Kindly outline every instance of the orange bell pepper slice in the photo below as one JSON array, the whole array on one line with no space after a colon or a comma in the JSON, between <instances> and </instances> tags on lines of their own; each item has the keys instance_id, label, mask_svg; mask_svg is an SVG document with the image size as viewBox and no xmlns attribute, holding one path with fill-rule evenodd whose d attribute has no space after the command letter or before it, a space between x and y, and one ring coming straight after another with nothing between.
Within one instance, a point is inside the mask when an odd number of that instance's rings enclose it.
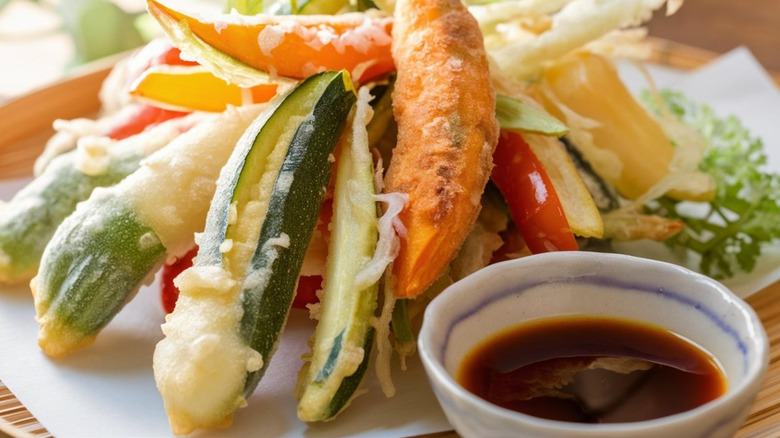
<instances>
[{"instance_id":1,"label":"orange bell pepper slice","mask_svg":"<svg viewBox=\"0 0 780 438\"><path fill-rule=\"evenodd\" d=\"M150 68L139 77L130 88L130 94L150 101L152 105L188 110L218 112L224 111L228 105L238 106L247 104L267 102L277 94L277 84L261 84L251 88L243 89L234 84L228 83L212 74L204 68L199 66L190 67L174 66L159 66Z\"/></svg>"},{"instance_id":2,"label":"orange bell pepper slice","mask_svg":"<svg viewBox=\"0 0 780 438\"><path fill-rule=\"evenodd\" d=\"M148 9L151 15L159 20L162 14L187 24L193 34L209 45L257 69L282 76L301 79L320 71L346 69L362 81L393 71L394 65L390 50L392 18L368 18L363 14L347 14L331 16L271 16L267 15L247 16L223 14L207 20L193 17L165 6L154 0L148 0Z\"/></svg>"}]
</instances>

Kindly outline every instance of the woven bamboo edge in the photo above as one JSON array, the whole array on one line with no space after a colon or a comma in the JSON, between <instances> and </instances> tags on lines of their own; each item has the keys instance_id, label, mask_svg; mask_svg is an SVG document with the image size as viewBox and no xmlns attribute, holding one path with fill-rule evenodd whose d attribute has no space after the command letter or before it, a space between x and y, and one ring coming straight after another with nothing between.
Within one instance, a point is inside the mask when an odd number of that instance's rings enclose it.
<instances>
[{"instance_id":1,"label":"woven bamboo edge","mask_svg":"<svg viewBox=\"0 0 780 438\"><path fill-rule=\"evenodd\" d=\"M53 134L52 123L55 119L69 119L91 115L98 112L100 104L97 97L102 81L108 74L111 67L121 55L89 65L58 82L0 106L0 180L31 176L33 163L42 150L47 138ZM771 347L769 368L765 382L746 420L736 435L737 438L759 438L780 435L780 281L750 297L747 301L757 312L766 329ZM51 434L21 403L0 380L0 432L16 438L50 438ZM678 43L650 37L649 42L653 50L649 62L686 70L698 67L717 57L715 53ZM453 430L423 435L414 438L458 438ZM780 88L780 74L770 74Z\"/></svg>"},{"instance_id":2,"label":"woven bamboo edge","mask_svg":"<svg viewBox=\"0 0 780 438\"><path fill-rule=\"evenodd\" d=\"M46 429L18 400L6 385L0 382L0 434L4 433L8 435L20 438L47 438L52 436Z\"/></svg>"}]
</instances>

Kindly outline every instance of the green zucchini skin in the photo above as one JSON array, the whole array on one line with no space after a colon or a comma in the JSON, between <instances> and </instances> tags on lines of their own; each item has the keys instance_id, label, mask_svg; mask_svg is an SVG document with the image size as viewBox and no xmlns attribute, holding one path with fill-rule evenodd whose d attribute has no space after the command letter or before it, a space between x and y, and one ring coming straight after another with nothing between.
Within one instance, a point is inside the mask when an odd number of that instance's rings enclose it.
<instances>
[{"instance_id":1,"label":"green zucchini skin","mask_svg":"<svg viewBox=\"0 0 780 438\"><path fill-rule=\"evenodd\" d=\"M415 341L407 306L409 299L398 299L393 309L391 328L398 343L414 343Z\"/></svg>"},{"instance_id":2,"label":"green zucchini skin","mask_svg":"<svg viewBox=\"0 0 780 438\"><path fill-rule=\"evenodd\" d=\"M78 203L88 198L94 189L115 184L138 168L143 155L131 153L112 159L106 172L93 176L85 174L78 170L75 163L77 151L73 150L57 157L45 169L42 174L32 181L13 198L0 212L0 253L5 256L0 258L0 283L16 283L30 280L36 273L44 248L64 219L74 211Z\"/></svg>"},{"instance_id":3,"label":"green zucchini skin","mask_svg":"<svg viewBox=\"0 0 780 438\"><path fill-rule=\"evenodd\" d=\"M91 197L63 222L54 235L50 246L56 252L44 252L42 261L47 267L34 281L37 318L42 327L43 338L39 338L40 344L50 356L58 357L91 341L96 335L121 309L142 282L165 257L166 251L156 234L147 226L138 222L132 211L125 205L117 206L110 194L103 192ZM103 294L98 307L94 302L96 284L109 285L113 293Z\"/></svg>"},{"instance_id":4,"label":"green zucchini skin","mask_svg":"<svg viewBox=\"0 0 780 438\"><path fill-rule=\"evenodd\" d=\"M372 156L368 148L369 138L365 125L370 114L368 89L362 88L352 123L352 135L343 144L337 164L330 240L323 296L320 305L320 319L314 335L311 358L300 378L300 394L297 412L302 421L325 421L331 419L346 406L362 380L370 358L374 331L370 322L376 307L378 284L371 278L364 278L360 275L373 259L378 238L378 224L373 177L374 171Z\"/></svg>"},{"instance_id":5,"label":"green zucchini skin","mask_svg":"<svg viewBox=\"0 0 780 438\"><path fill-rule=\"evenodd\" d=\"M233 110L211 118L176 138L170 145L151 154L138 169L113 186L96 188L57 229L43 252L40 268L31 283L39 326L38 342L43 351L53 357L63 356L73 350L88 345L134 294L145 279L149 280L168 255L180 253L180 248L191 248L194 230L203 228L208 202L214 192L215 182L220 169L227 160L237 139L259 112L261 108L249 107ZM167 206L161 199L179 198L173 212L164 213ZM150 219L149 212L160 212L160 217Z\"/></svg>"},{"instance_id":6,"label":"green zucchini skin","mask_svg":"<svg viewBox=\"0 0 780 438\"><path fill-rule=\"evenodd\" d=\"M0 212L0 250L4 255L5 263L0 264L0 282L13 283L29 280L35 274L44 248L59 224L74 210L77 203L87 198L95 187L111 185L119 181L124 175L114 172L109 172L95 177L87 176L76 170L74 162L76 151L70 151L58 157L47 167L42 175L35 179L15 196Z\"/></svg>"},{"instance_id":7,"label":"green zucchini skin","mask_svg":"<svg viewBox=\"0 0 780 438\"><path fill-rule=\"evenodd\" d=\"M394 86L395 76L390 76L386 85L379 85L375 86L371 89L371 93L374 97L371 103L374 113L367 127L369 144L372 149L376 149L379 153L385 166L390 162L392 155L392 150L396 143L397 128L392 109L392 97Z\"/></svg>"},{"instance_id":8,"label":"green zucchini skin","mask_svg":"<svg viewBox=\"0 0 780 438\"><path fill-rule=\"evenodd\" d=\"M14 196L0 211L0 283L18 283L30 280L36 273L45 247L54 234L56 229L75 209L78 203L87 199L95 188L114 185L139 168L142 159L165 146L193 123L202 117L189 115L186 119L171 120L140 134L106 146L106 167L95 174L84 173L79 166L83 151L71 150L56 157L42 170L40 174Z\"/></svg>"},{"instance_id":9,"label":"green zucchini skin","mask_svg":"<svg viewBox=\"0 0 780 438\"><path fill-rule=\"evenodd\" d=\"M155 378L174 434L185 434L200 428L222 427L230 422L236 408L244 405L269 365L289 313L303 259L316 223L330 174L331 156L356 97L347 72L324 72L308 78L285 96L280 97L246 130L220 175L203 232L196 238L200 249L192 267L175 279L180 293L176 308L162 327L165 338L156 347L154 357Z\"/></svg>"},{"instance_id":10,"label":"green zucchini skin","mask_svg":"<svg viewBox=\"0 0 780 438\"><path fill-rule=\"evenodd\" d=\"M608 212L618 208L620 204L619 198L614 189L609 186L601 177L597 175L590 164L585 159L568 137L561 137L560 139L578 171L584 182L593 196L593 198L600 212ZM601 239L591 239L595 241Z\"/></svg>"},{"instance_id":11,"label":"green zucchini skin","mask_svg":"<svg viewBox=\"0 0 780 438\"><path fill-rule=\"evenodd\" d=\"M223 253L220 249L220 245L225 241L230 225L230 216L231 204L239 201L234 194L240 190L241 181L247 186L252 182L246 182L250 173L257 178L254 172L244 172L244 168L258 168L263 166L260 162L268 152L259 141L260 135L266 131L266 126L284 100L277 99L272 103L272 107L265 111L249 126L236 146L228 161L222 169L209 209L204 230L197 242L199 247L197 257L193 263L198 266L211 266L223 264Z\"/></svg>"},{"instance_id":12,"label":"green zucchini skin","mask_svg":"<svg viewBox=\"0 0 780 438\"><path fill-rule=\"evenodd\" d=\"M256 371L248 373L244 391L247 396L253 391L262 377L278 344L279 336L289 313L302 263L315 226L330 176L330 166L329 158L343 130L347 117L356 99L353 88L344 88L345 72L341 72L332 80L311 113L298 128L281 168L269 203L268 214L263 223L257 248L252 259L250 272L255 273L271 272L266 282L257 287L245 287L243 291L244 315L241 322L241 333L253 348L266 358L263 367ZM285 248L269 244L282 235L289 235L289 246Z\"/></svg>"},{"instance_id":13,"label":"green zucchini skin","mask_svg":"<svg viewBox=\"0 0 780 438\"><path fill-rule=\"evenodd\" d=\"M326 420L333 418L345 408L360 385L368 368L374 343L375 330L372 326L367 332L363 346L364 353L364 357L357 369L353 374L343 379L338 389L329 403L322 413L322 419Z\"/></svg>"}]
</instances>

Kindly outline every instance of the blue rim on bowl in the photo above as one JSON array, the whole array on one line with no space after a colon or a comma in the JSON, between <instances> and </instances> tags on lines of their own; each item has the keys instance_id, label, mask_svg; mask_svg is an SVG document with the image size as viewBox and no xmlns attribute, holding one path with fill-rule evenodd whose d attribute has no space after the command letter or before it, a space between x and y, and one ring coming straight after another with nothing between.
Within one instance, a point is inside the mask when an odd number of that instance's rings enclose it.
<instances>
[{"instance_id":1,"label":"blue rim on bowl","mask_svg":"<svg viewBox=\"0 0 780 438\"><path fill-rule=\"evenodd\" d=\"M671 436L676 427L694 421L705 430L692 436L710 437L738 427L748 410L763 379L768 361L768 342L762 325L752 308L717 281L675 265L623 255L575 252L562 252L537 255L490 266L464 279L447 289L428 306L419 339L420 354L435 392L455 428L483 428L483 432L497 429L496 422L508 422L510 427L526 427L525 436L569 436L573 437L642 436ZM729 388L726 394L693 410L653 420L631 423L584 425L537 418L492 405L461 387L453 376L463 355L491 334L525 320L578 313L615 316L655 323L695 341L713 354L723 367L729 381ZM462 345L457 345L463 337L470 338ZM478 424L487 417L490 424ZM458 431L467 435L475 431ZM510 319L520 319L513 324Z\"/></svg>"}]
</instances>

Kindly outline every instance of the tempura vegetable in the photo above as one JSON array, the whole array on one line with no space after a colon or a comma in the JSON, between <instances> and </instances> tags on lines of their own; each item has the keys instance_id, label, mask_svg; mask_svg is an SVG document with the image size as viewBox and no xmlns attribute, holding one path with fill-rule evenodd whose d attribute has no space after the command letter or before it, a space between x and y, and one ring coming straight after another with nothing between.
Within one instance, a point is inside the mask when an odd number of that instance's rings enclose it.
<instances>
[{"instance_id":1,"label":"tempura vegetable","mask_svg":"<svg viewBox=\"0 0 780 438\"><path fill-rule=\"evenodd\" d=\"M137 169L142 159L163 147L204 116L198 115L183 119L175 119L139 135L117 142L104 137L96 137L83 141L77 150L66 152L54 158L32 182L14 196L0 211L0 283L15 283L30 280L36 273L44 248L62 221L75 210L77 203L88 198L94 188L113 185Z\"/></svg>"},{"instance_id":2,"label":"tempura vegetable","mask_svg":"<svg viewBox=\"0 0 780 438\"><path fill-rule=\"evenodd\" d=\"M119 311L169 254L182 255L192 246L194 233L202 230L211 197L214 192L217 176L239 137L261 109L256 106L229 110L183 134L166 147L148 157L139 169L112 187L95 189L57 229L42 256L39 272L31 282L39 328L38 341L41 348L50 356L58 357L91 343L102 329Z\"/></svg>"},{"instance_id":3,"label":"tempura vegetable","mask_svg":"<svg viewBox=\"0 0 780 438\"><path fill-rule=\"evenodd\" d=\"M174 280L180 294L174 312L168 315L162 329L165 337L156 347L154 357L155 377L173 433L184 434L200 428L222 427L230 424L235 409L244 405L269 366L287 320L304 257L317 221L330 174L329 159L355 100L355 92L348 72L323 72L305 80L290 93L273 100L269 107L244 133L220 176L202 233L197 241L199 248L193 265Z\"/></svg>"},{"instance_id":4,"label":"tempura vegetable","mask_svg":"<svg viewBox=\"0 0 780 438\"><path fill-rule=\"evenodd\" d=\"M397 77L393 94L393 108L398 127L398 139L385 180L385 191L408 194L408 205L399 215L408 232L402 239L400 252L394 264L393 273L396 279L394 292L397 297L412 298L423 292L439 275L456 254L479 213L481 195L490 174L492 154L498 140L498 125L495 115L495 99L480 31L476 22L459 0L402 0L396 3L396 20L393 30L393 54L397 69Z\"/></svg>"}]
</instances>

